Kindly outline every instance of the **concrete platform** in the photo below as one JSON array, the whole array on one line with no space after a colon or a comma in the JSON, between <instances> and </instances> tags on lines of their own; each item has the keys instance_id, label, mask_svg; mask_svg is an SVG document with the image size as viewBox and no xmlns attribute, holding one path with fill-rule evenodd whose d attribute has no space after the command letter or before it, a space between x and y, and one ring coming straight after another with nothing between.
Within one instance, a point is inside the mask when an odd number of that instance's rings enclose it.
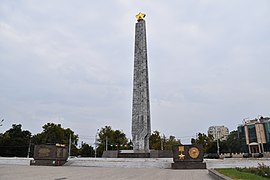
<instances>
[{"instance_id":1,"label":"concrete platform","mask_svg":"<svg viewBox=\"0 0 270 180\"><path fill-rule=\"evenodd\" d=\"M136 158L133 159L129 158L125 159L119 158L73 158L68 160L67 166L71 166L102 167L106 167L111 168L109 167L122 168L156 168L163 169L161 168L170 169L173 162L172 158L145 158L140 159ZM204 159L208 169L215 168L223 168L246 167L257 167L259 162L264 164L270 166L270 158L260 158L256 159L252 158L249 159L235 158L224 159ZM14 158L6 157L0 157L0 165L21 165L30 166L30 160L33 160L33 158L24 158L12 157Z\"/></svg>"}]
</instances>

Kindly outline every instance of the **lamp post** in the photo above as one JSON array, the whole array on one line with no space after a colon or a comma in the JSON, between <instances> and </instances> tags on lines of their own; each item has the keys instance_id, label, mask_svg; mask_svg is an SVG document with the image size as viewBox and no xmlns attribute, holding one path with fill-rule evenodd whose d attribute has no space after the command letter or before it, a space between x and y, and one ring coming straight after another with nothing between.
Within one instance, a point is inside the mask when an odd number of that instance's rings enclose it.
<instances>
[{"instance_id":1,"label":"lamp post","mask_svg":"<svg viewBox=\"0 0 270 180\"><path fill-rule=\"evenodd\" d=\"M72 158L71 157L71 135L70 133L69 141L69 145L68 154L69 154L68 159Z\"/></svg>"},{"instance_id":2,"label":"lamp post","mask_svg":"<svg viewBox=\"0 0 270 180\"><path fill-rule=\"evenodd\" d=\"M108 151L108 136L106 136L106 144L105 145L106 149L104 150Z\"/></svg>"},{"instance_id":3,"label":"lamp post","mask_svg":"<svg viewBox=\"0 0 270 180\"><path fill-rule=\"evenodd\" d=\"M219 134L217 130L217 127L215 127L216 136L217 142L217 153L219 157L220 152L219 141L219 135L217 134Z\"/></svg>"},{"instance_id":4,"label":"lamp post","mask_svg":"<svg viewBox=\"0 0 270 180\"><path fill-rule=\"evenodd\" d=\"M99 129L98 128L95 136L95 157L96 159L97 151L97 137Z\"/></svg>"},{"instance_id":5,"label":"lamp post","mask_svg":"<svg viewBox=\"0 0 270 180\"><path fill-rule=\"evenodd\" d=\"M31 137L30 140L28 148L28 151L27 158L31 157L30 156L31 144Z\"/></svg>"}]
</instances>

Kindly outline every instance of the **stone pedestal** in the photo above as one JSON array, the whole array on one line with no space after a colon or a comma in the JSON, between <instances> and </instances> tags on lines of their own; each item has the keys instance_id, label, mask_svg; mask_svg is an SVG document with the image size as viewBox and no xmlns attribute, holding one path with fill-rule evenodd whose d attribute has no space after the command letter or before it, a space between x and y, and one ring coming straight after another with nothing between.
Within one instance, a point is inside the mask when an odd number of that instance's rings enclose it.
<instances>
[{"instance_id":1,"label":"stone pedestal","mask_svg":"<svg viewBox=\"0 0 270 180\"><path fill-rule=\"evenodd\" d=\"M121 153L121 149L120 151L104 151L102 157L105 158L148 158L150 157L150 153L149 152L139 151L128 150L128 151L126 150L122 152Z\"/></svg>"},{"instance_id":2,"label":"stone pedestal","mask_svg":"<svg viewBox=\"0 0 270 180\"><path fill-rule=\"evenodd\" d=\"M203 163L203 149L201 145L176 145L178 146L173 146L173 159L174 163L171 164L171 168L174 169L206 169L206 163Z\"/></svg>"},{"instance_id":3,"label":"stone pedestal","mask_svg":"<svg viewBox=\"0 0 270 180\"><path fill-rule=\"evenodd\" d=\"M150 153L139 153L133 152L135 153L118 153L118 158L149 158L150 157Z\"/></svg>"},{"instance_id":4,"label":"stone pedestal","mask_svg":"<svg viewBox=\"0 0 270 180\"><path fill-rule=\"evenodd\" d=\"M176 163L172 163L171 166L172 169L206 169L206 163L200 162L174 162Z\"/></svg>"},{"instance_id":5,"label":"stone pedestal","mask_svg":"<svg viewBox=\"0 0 270 180\"><path fill-rule=\"evenodd\" d=\"M128 150L118 151L113 150L109 151L104 151L102 157L105 158L172 158L173 156L172 151L155 150L145 151L140 151Z\"/></svg>"},{"instance_id":6,"label":"stone pedestal","mask_svg":"<svg viewBox=\"0 0 270 180\"><path fill-rule=\"evenodd\" d=\"M62 145L36 145L34 151L34 160L32 160L30 161L30 165L47 166L62 166L67 161L68 155L68 150L66 146Z\"/></svg>"}]
</instances>

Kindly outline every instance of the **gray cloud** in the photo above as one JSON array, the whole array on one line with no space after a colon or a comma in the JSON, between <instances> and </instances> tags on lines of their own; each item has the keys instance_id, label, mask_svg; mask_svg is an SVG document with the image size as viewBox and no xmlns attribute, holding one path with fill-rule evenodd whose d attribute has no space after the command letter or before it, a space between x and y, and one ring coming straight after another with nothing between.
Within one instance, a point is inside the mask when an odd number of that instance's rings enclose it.
<instances>
[{"instance_id":1,"label":"gray cloud","mask_svg":"<svg viewBox=\"0 0 270 180\"><path fill-rule=\"evenodd\" d=\"M269 64L270 46L269 30L270 26L268 1L255 2L251 1L215 1L209 0L164 2L160 1L150 1L144 2L119 0L110 2L104 1L93 2L89 1L74 2L70 1L8 1L2 0L0 7L0 116L6 119L1 131L5 131L14 123L22 123L24 128L36 133L41 131L41 126L47 122L62 123L64 127L70 127L82 137L89 137L83 140L92 143L96 129L110 124L116 129L122 129L130 137L134 38L135 14L141 11L146 12L148 49L150 76L150 87L152 122L152 130L158 130L167 135L174 135L178 137L194 136L197 131L206 132L208 127L212 125L226 125L232 130L241 123L243 118L249 117L253 118L258 115L269 116L270 84L267 77ZM189 142L187 137L184 141Z\"/></svg>"}]
</instances>

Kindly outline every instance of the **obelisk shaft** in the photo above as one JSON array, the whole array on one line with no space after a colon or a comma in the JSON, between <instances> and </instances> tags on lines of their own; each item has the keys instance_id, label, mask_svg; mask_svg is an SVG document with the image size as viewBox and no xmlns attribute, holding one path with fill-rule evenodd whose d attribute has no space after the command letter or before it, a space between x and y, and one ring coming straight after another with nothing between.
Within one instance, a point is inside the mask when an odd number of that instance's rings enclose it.
<instances>
[{"instance_id":1,"label":"obelisk shaft","mask_svg":"<svg viewBox=\"0 0 270 180\"><path fill-rule=\"evenodd\" d=\"M133 95L132 118L132 135L133 147L134 151L140 151L149 152L149 138L151 134L150 115L149 91L148 75L147 54L146 30L145 20L141 19L136 23L135 34L135 43L134 64L134 68L133 91Z\"/></svg>"}]
</instances>

